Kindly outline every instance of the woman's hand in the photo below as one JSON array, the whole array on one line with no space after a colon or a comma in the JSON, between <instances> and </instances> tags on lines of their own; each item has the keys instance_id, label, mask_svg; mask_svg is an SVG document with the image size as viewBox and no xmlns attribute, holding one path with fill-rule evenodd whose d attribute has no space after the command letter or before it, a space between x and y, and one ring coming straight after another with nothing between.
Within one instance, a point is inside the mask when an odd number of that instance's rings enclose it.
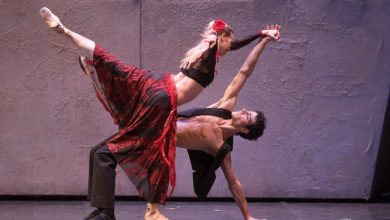
<instances>
[{"instance_id":1,"label":"woman's hand","mask_svg":"<svg viewBox=\"0 0 390 220\"><path fill-rule=\"evenodd\" d=\"M250 217L247 219L245 220L267 220L263 218L264 219L258 219L251 217Z\"/></svg>"},{"instance_id":2,"label":"woman's hand","mask_svg":"<svg viewBox=\"0 0 390 220\"><path fill-rule=\"evenodd\" d=\"M261 31L261 35L264 37L269 37L273 40L278 40L280 37L281 26L277 24L275 25L267 26L266 29Z\"/></svg>"},{"instance_id":3,"label":"woman's hand","mask_svg":"<svg viewBox=\"0 0 390 220\"><path fill-rule=\"evenodd\" d=\"M251 217L250 217L247 219L245 220L267 220L263 218L264 219L258 219Z\"/></svg>"}]
</instances>

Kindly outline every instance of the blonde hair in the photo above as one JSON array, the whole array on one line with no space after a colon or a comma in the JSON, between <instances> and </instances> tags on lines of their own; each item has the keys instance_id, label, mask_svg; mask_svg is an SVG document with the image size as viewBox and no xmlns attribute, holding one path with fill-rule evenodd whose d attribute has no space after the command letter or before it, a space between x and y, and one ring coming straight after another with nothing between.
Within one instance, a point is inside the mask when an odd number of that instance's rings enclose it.
<instances>
[{"instance_id":1,"label":"blonde hair","mask_svg":"<svg viewBox=\"0 0 390 220\"><path fill-rule=\"evenodd\" d=\"M228 35L229 37L232 32L233 32L231 28L226 24L223 32L218 34L213 30L213 26L215 21L215 19L208 24L204 30L203 34L201 34L202 39L201 40L197 45L187 51L184 57L181 61L180 69L181 68L188 69L191 65L192 64L200 58L203 54L210 46L214 46L219 36L224 33Z\"/></svg>"}]
</instances>

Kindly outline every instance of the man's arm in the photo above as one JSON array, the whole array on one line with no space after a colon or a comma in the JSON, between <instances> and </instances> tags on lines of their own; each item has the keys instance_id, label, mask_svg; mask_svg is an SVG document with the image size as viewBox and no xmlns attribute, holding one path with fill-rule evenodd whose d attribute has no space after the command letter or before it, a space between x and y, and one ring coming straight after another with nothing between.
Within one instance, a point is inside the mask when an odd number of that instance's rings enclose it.
<instances>
[{"instance_id":1,"label":"man's arm","mask_svg":"<svg viewBox=\"0 0 390 220\"><path fill-rule=\"evenodd\" d=\"M208 107L223 108L232 111L234 108L237 101L237 97L239 93L243 87L246 81L252 73L259 57L265 46L268 42L272 40L270 37L265 37L260 40L247 57L244 63L230 84L225 91L224 96L220 100L213 104Z\"/></svg>"},{"instance_id":2,"label":"man's arm","mask_svg":"<svg viewBox=\"0 0 390 220\"><path fill-rule=\"evenodd\" d=\"M246 220L254 219L251 216L249 211L248 206L244 193L243 189L240 182L237 177L236 177L233 169L231 163L231 153L229 152L226 156L221 166L222 169L229 186L229 188L233 196L235 201L239 207L245 219Z\"/></svg>"},{"instance_id":3,"label":"man's arm","mask_svg":"<svg viewBox=\"0 0 390 220\"><path fill-rule=\"evenodd\" d=\"M271 41L279 39L280 35L281 26L277 25L267 26L267 29L262 31L262 33L265 37L261 38L261 39L253 49L247 57L244 63L239 71L230 84L227 88L224 95L220 100L213 104L207 107L222 108L232 111L236 104L238 95L244 85L246 81L252 73L259 57L263 50L266 44Z\"/></svg>"}]
</instances>

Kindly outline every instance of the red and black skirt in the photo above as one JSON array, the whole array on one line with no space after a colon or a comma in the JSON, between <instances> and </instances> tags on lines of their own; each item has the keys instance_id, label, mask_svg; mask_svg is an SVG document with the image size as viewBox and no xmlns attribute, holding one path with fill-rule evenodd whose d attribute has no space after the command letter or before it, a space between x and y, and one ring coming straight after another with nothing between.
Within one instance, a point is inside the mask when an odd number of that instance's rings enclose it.
<instances>
[{"instance_id":1,"label":"red and black skirt","mask_svg":"<svg viewBox=\"0 0 390 220\"><path fill-rule=\"evenodd\" d=\"M119 127L119 132L107 142L109 149L143 198L149 201L157 201L164 204L167 198L168 186L171 181L171 195L175 185L175 147L177 112L177 98L176 87L171 74L148 71L125 65L97 44L94 51L93 60L89 64L94 67L90 76L92 80L98 97L115 122Z\"/></svg>"}]
</instances>

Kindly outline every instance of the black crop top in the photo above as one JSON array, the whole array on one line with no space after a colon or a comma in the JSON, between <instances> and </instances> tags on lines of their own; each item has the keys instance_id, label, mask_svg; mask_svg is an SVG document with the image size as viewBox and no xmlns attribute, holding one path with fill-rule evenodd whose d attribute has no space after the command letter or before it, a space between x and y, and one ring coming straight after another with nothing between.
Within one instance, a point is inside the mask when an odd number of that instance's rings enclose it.
<instances>
[{"instance_id":1,"label":"black crop top","mask_svg":"<svg viewBox=\"0 0 390 220\"><path fill-rule=\"evenodd\" d=\"M208 86L214 79L214 75L216 62L216 57L218 45L214 45L214 47L210 47L203 53L201 57L197 60L187 69L182 68L181 70L183 74L199 83L204 88ZM260 37L260 34L248 36L242 39L232 41L231 45L230 50L236 50L242 47L247 45L251 42Z\"/></svg>"}]
</instances>

